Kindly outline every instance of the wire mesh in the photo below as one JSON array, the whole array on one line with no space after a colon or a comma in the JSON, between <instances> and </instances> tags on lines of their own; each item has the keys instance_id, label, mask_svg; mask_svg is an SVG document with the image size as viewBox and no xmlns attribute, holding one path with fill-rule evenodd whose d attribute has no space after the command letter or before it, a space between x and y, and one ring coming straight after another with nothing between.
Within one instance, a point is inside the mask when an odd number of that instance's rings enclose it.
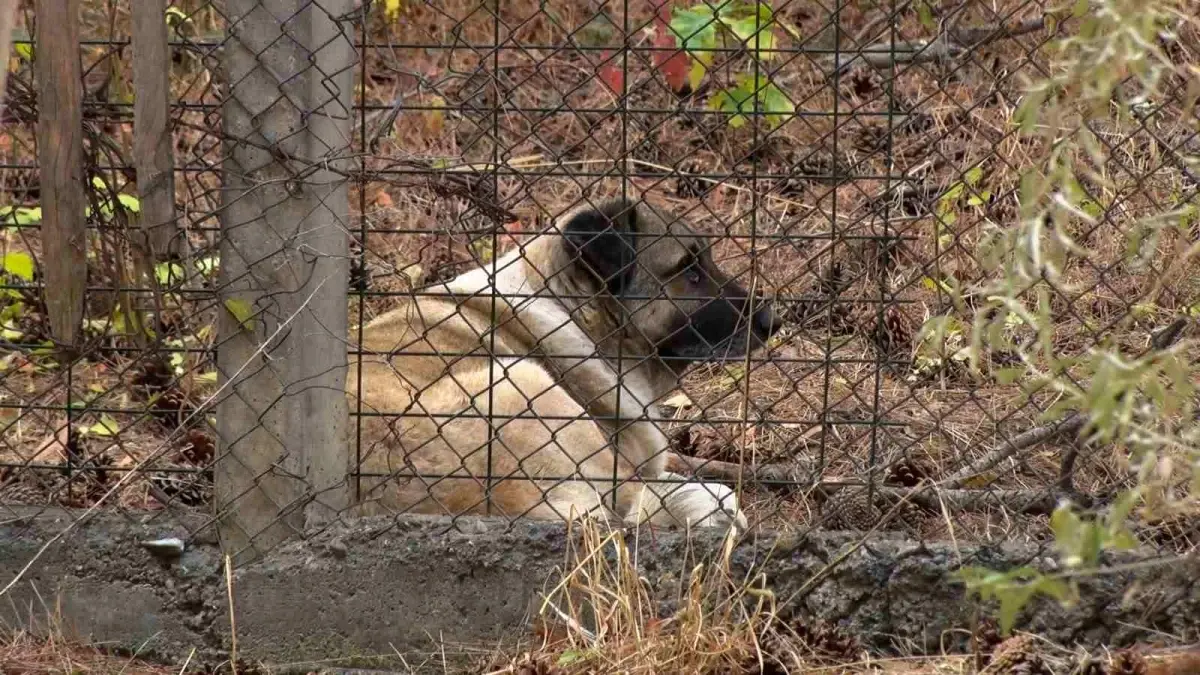
<instances>
[{"instance_id":1,"label":"wire mesh","mask_svg":"<svg viewBox=\"0 0 1200 675\"><path fill-rule=\"evenodd\" d=\"M32 59L37 32L27 7L8 86L0 185L5 207L0 503L14 514L46 506L119 508L133 514L199 511L240 534L237 546L269 551L279 537L319 521L365 513L558 518L592 512L635 521L639 502L679 509L690 522L739 520L751 529L901 529L916 537L967 540L1044 539L1047 514L1061 498L1098 503L1132 480L1119 448L1081 445L1079 416L1046 422L1051 393L1028 395L996 376L1014 355L993 352L981 379L960 358L973 316L955 294L984 275L977 247L987 228L1016 219L1020 176L1033 149L1009 121L1026 79L1045 71L1049 43L1072 27L1032 0L980 3L654 0L535 2L178 2L167 9L179 254L140 268L128 234L136 220L129 24L134 2L83 2L86 177L90 197L86 315L80 347L68 356L49 341L41 279ZM1174 341L1193 298L1187 283L1166 290L1151 310L1138 304L1161 259L1132 270L1118 248L1134 215L1196 204L1195 131L1183 121L1179 96L1139 108L1138 119L1097 130L1121 193L1108 196L1082 240L1095 254L1069 271L1076 292L1050 299L1067 354L1113 339L1133 355ZM934 316L951 321L945 345L934 347L922 327ZM1171 38L1181 60L1195 59L1196 34L1184 30ZM1187 535L1169 534L1161 545L1190 546ZM349 368L328 365L344 345Z\"/></svg>"}]
</instances>

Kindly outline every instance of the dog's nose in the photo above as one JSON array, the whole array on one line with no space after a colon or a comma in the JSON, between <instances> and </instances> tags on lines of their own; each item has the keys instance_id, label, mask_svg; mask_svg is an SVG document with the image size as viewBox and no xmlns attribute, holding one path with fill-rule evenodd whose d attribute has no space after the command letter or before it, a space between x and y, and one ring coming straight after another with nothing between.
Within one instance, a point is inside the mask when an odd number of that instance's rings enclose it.
<instances>
[{"instance_id":1,"label":"dog's nose","mask_svg":"<svg viewBox=\"0 0 1200 675\"><path fill-rule=\"evenodd\" d=\"M754 315L754 319L755 329L766 337L772 336L782 328L784 322L773 310L769 304L758 309Z\"/></svg>"}]
</instances>

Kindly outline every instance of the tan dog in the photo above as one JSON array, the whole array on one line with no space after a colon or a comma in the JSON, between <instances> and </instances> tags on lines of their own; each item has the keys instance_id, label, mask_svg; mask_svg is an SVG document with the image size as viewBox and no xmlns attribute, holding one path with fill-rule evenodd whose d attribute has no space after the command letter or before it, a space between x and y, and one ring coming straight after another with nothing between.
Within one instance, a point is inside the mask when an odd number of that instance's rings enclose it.
<instances>
[{"instance_id":1,"label":"tan dog","mask_svg":"<svg viewBox=\"0 0 1200 675\"><path fill-rule=\"evenodd\" d=\"M574 209L553 227L494 262L428 289L364 326L362 341L361 513L487 514L552 519L603 516L626 522L746 527L734 493L725 485L690 482L665 470L668 439L654 421L654 402L678 386L678 377L691 362L743 357L779 327L766 302L756 302L713 264L706 242L678 221L645 204L618 199ZM359 393L353 367L349 377L352 411Z\"/></svg>"}]
</instances>

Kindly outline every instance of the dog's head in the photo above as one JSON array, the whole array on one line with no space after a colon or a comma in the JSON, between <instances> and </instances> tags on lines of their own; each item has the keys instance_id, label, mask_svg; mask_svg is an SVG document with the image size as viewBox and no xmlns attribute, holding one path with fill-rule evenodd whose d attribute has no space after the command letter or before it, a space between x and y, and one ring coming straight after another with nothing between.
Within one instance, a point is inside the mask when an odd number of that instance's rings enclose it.
<instances>
[{"instance_id":1,"label":"dog's head","mask_svg":"<svg viewBox=\"0 0 1200 675\"><path fill-rule=\"evenodd\" d=\"M617 308L628 331L644 339L672 370L681 371L692 362L744 358L747 352L762 346L781 325L768 302L750 293L713 263L709 242L678 219L647 204L624 199L613 199L570 213L560 225L562 243L580 275L586 276L605 302Z\"/></svg>"}]
</instances>

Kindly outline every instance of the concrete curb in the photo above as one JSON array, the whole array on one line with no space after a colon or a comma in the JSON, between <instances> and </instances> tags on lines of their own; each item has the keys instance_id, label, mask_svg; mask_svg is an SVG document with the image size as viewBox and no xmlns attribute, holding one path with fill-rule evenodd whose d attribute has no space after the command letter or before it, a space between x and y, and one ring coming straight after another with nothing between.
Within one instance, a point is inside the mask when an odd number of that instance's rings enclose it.
<instances>
[{"instance_id":1,"label":"concrete curb","mask_svg":"<svg viewBox=\"0 0 1200 675\"><path fill-rule=\"evenodd\" d=\"M447 531L448 521L433 518L373 519L329 527L305 540L288 543L267 558L235 571L234 587L239 653L244 659L311 669L306 663L368 668L443 669L442 656L459 663L528 636L528 627L548 578L565 560L567 530L553 523L460 520L455 531ZM45 630L48 617L58 612L63 629L75 636L133 648L179 664L195 648L195 664L227 660L231 633L220 549L208 538L193 539L182 557L172 562L158 559L138 543L163 536L183 536L204 521L169 526L141 524L121 514L96 514L51 549L0 604L0 616L7 626ZM768 535L739 544L732 556L735 573L761 569L778 598L791 600L783 611L836 623L881 652L963 650L975 607L948 575L964 561L1002 568L1048 562L1046 554L1027 546L966 547L873 536L863 547L854 533L823 533L802 538ZM1189 640L1200 639L1200 561L1194 559L1111 575L1087 582L1084 602L1070 610L1039 602L1023 616L1022 627L1066 644L1117 645L1166 634ZM639 566L669 606L681 574L700 555L718 550L721 541L713 535L698 535L689 543L680 532L660 530L639 539ZM78 515L59 511L0 524L0 577L7 583L47 540ZM1125 555L1121 562L1151 559L1146 553ZM1141 590L1127 597L1130 586Z\"/></svg>"}]
</instances>

